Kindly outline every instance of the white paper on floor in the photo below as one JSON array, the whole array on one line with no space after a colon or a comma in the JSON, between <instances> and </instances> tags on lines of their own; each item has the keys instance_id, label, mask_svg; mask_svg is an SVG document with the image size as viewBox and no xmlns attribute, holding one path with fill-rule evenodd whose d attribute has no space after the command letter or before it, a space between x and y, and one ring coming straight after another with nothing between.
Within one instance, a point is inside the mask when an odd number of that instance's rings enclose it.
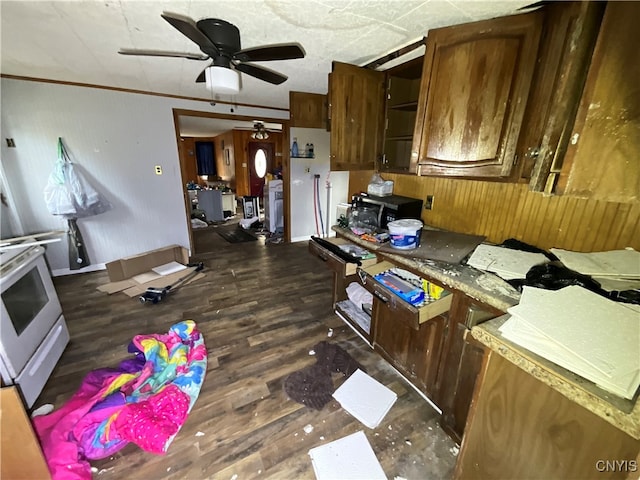
<instances>
[{"instance_id":1,"label":"white paper on floor","mask_svg":"<svg viewBox=\"0 0 640 480\"><path fill-rule=\"evenodd\" d=\"M397 399L397 395L391 390L374 379L362 371L358 369L333 393L333 397L338 401L345 410L369 428L376 428L390 409Z\"/></svg>"},{"instance_id":2,"label":"white paper on floor","mask_svg":"<svg viewBox=\"0 0 640 480\"><path fill-rule=\"evenodd\" d=\"M317 480L388 480L366 436L362 430L355 433L318 447L312 448L308 453L311 458Z\"/></svg>"},{"instance_id":3,"label":"white paper on floor","mask_svg":"<svg viewBox=\"0 0 640 480\"><path fill-rule=\"evenodd\" d=\"M152 268L151 270L156 273L163 276L187 269L187 266L174 261L158 266Z\"/></svg>"}]
</instances>

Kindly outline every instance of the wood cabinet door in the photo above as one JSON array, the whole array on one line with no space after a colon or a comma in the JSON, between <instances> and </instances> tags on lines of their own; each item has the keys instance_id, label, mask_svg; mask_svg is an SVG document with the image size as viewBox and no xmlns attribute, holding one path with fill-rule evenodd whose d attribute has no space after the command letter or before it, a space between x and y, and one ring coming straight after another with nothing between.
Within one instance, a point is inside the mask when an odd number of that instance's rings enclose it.
<instances>
[{"instance_id":1,"label":"wood cabinet door","mask_svg":"<svg viewBox=\"0 0 640 480\"><path fill-rule=\"evenodd\" d=\"M544 33L540 41L539 61L534 78L524 119L525 127L520 136L518 149L520 178L529 182L530 190L552 193L564 158L582 93L598 32L605 8L605 2L562 1L550 3L544 6Z\"/></svg>"},{"instance_id":2,"label":"wood cabinet door","mask_svg":"<svg viewBox=\"0 0 640 480\"><path fill-rule=\"evenodd\" d=\"M637 46L640 41L640 29L637 22L640 17L640 2L607 2L600 32L596 44L583 93L558 182L556 193L594 199L625 203L640 203L640 162L638 155L640 148L640 51Z\"/></svg>"},{"instance_id":3,"label":"wood cabinet door","mask_svg":"<svg viewBox=\"0 0 640 480\"><path fill-rule=\"evenodd\" d=\"M443 349L438 378L438 396L435 401L442 411L440 422L443 429L457 442L461 442L478 374L481 368L484 351L484 347L470 336L470 328L481 322L497 316L501 313L487 306L477 304L464 294L456 294L449 315L448 332L446 342Z\"/></svg>"},{"instance_id":4,"label":"wood cabinet door","mask_svg":"<svg viewBox=\"0 0 640 480\"><path fill-rule=\"evenodd\" d=\"M329 88L330 146L330 160L331 170L375 170L376 161L381 155L382 149L384 118L384 73L338 62L333 62Z\"/></svg>"},{"instance_id":5,"label":"wood cabinet door","mask_svg":"<svg viewBox=\"0 0 640 480\"><path fill-rule=\"evenodd\" d=\"M640 441L634 438L547 385L493 351L487 351L488 358L482 368L453 478L458 479L578 479L637 479L637 461L640 450Z\"/></svg>"},{"instance_id":6,"label":"wood cabinet door","mask_svg":"<svg viewBox=\"0 0 640 480\"><path fill-rule=\"evenodd\" d=\"M319 128L326 129L327 123L327 95L302 92L291 91L289 95L290 123L290 127L313 128Z\"/></svg>"},{"instance_id":7,"label":"wood cabinet door","mask_svg":"<svg viewBox=\"0 0 640 480\"><path fill-rule=\"evenodd\" d=\"M509 175L514 163L516 148L535 67L542 23L542 12L535 12L431 30L428 34L421 90L421 97L414 135L412 155L417 157L420 175L435 175L481 177L504 177Z\"/></svg>"},{"instance_id":8,"label":"wood cabinet door","mask_svg":"<svg viewBox=\"0 0 640 480\"><path fill-rule=\"evenodd\" d=\"M443 315L437 316L420 325L417 331L404 322L398 319L398 311L374 297L372 316L375 322L374 335L374 349L386 359L417 387L432 398L436 395L435 391L441 354L445 338L445 329L447 317Z\"/></svg>"}]
</instances>

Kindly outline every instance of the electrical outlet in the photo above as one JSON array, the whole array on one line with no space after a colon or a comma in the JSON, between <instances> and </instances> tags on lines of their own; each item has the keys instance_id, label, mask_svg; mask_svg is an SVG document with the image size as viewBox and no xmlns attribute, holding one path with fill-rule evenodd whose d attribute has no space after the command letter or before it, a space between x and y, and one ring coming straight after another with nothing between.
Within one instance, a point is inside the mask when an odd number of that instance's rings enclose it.
<instances>
[{"instance_id":1,"label":"electrical outlet","mask_svg":"<svg viewBox=\"0 0 640 480\"><path fill-rule=\"evenodd\" d=\"M424 209L427 210L431 210L433 209L434 197L433 195L428 195L427 194L426 199L424 206Z\"/></svg>"},{"instance_id":2,"label":"electrical outlet","mask_svg":"<svg viewBox=\"0 0 640 480\"><path fill-rule=\"evenodd\" d=\"M160 165L156 165L155 167L155 171L156 175L162 175L162 167Z\"/></svg>"}]
</instances>

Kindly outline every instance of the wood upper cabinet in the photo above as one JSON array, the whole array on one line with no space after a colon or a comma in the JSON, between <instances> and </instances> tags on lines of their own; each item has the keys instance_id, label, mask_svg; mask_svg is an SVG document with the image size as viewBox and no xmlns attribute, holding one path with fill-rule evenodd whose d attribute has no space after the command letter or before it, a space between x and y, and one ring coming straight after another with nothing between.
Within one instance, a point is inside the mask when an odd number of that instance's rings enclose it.
<instances>
[{"instance_id":1,"label":"wood upper cabinet","mask_svg":"<svg viewBox=\"0 0 640 480\"><path fill-rule=\"evenodd\" d=\"M587 74L588 68L605 7L605 2L564 1L547 3L544 8L544 19L543 34L540 45L538 66L536 70L524 120L525 127L521 134L518 148L520 181L529 183L531 190L552 193L566 150Z\"/></svg>"},{"instance_id":2,"label":"wood upper cabinet","mask_svg":"<svg viewBox=\"0 0 640 480\"><path fill-rule=\"evenodd\" d=\"M312 93L291 91L289 95L290 113L290 127L313 128L327 128L327 96L322 94L316 94Z\"/></svg>"},{"instance_id":3,"label":"wood upper cabinet","mask_svg":"<svg viewBox=\"0 0 640 480\"><path fill-rule=\"evenodd\" d=\"M633 203L640 201L640 73L640 29L637 24L640 17L640 2L607 2L604 14L577 114L575 124L571 130L566 155L559 176L556 193L616 202Z\"/></svg>"},{"instance_id":4,"label":"wood upper cabinet","mask_svg":"<svg viewBox=\"0 0 640 480\"><path fill-rule=\"evenodd\" d=\"M330 141L330 162L331 170L375 170L377 158L381 155L384 130L383 114L384 110L384 73L334 61L329 79L329 112L331 136Z\"/></svg>"},{"instance_id":5,"label":"wood upper cabinet","mask_svg":"<svg viewBox=\"0 0 640 480\"><path fill-rule=\"evenodd\" d=\"M412 160L417 162L419 175L436 175L478 177L508 177L514 164L516 149L536 63L543 18L542 12L533 12L432 30L428 33L421 88L421 93L413 139Z\"/></svg>"},{"instance_id":6,"label":"wood upper cabinet","mask_svg":"<svg viewBox=\"0 0 640 480\"><path fill-rule=\"evenodd\" d=\"M399 173L416 173L416 163L411 161L411 152L413 141L413 135L418 107L421 80L422 76L423 58L419 57L392 68L386 72L386 86L387 90L386 99L384 150L380 170Z\"/></svg>"}]
</instances>

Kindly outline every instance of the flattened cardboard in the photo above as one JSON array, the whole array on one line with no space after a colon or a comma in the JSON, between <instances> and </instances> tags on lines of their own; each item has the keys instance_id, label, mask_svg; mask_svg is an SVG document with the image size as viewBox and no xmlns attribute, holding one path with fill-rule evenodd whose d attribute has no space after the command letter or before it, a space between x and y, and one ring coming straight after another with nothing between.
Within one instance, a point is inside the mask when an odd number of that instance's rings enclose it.
<instances>
[{"instance_id":1,"label":"flattened cardboard","mask_svg":"<svg viewBox=\"0 0 640 480\"><path fill-rule=\"evenodd\" d=\"M136 282L132 279L128 279L117 282L111 282L97 287L97 290L109 294L111 294L119 292L136 285Z\"/></svg>"},{"instance_id":2,"label":"flattened cardboard","mask_svg":"<svg viewBox=\"0 0 640 480\"><path fill-rule=\"evenodd\" d=\"M172 285L188 274L195 270L196 267L190 267L189 269L169 275L161 277L155 280L142 284L137 284L122 291L128 296L133 297L138 296L145 292L149 288L163 288ZM206 277L204 273L199 273L191 278L183 284L188 284L195 280Z\"/></svg>"},{"instance_id":3,"label":"flattened cardboard","mask_svg":"<svg viewBox=\"0 0 640 480\"><path fill-rule=\"evenodd\" d=\"M111 282L118 282L132 277L136 275L150 271L155 267L169 263L173 261L186 265L189 261L187 248L176 245L169 246L125 258L113 261L106 264L107 273Z\"/></svg>"}]
</instances>

